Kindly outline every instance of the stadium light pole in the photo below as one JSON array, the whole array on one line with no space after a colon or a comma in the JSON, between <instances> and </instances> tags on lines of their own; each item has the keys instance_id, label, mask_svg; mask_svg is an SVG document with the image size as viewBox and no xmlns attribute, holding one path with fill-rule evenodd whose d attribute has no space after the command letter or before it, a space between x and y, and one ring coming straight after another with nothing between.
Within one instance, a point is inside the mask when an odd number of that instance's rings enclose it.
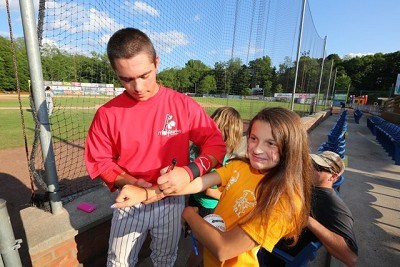
<instances>
[{"instance_id":1,"label":"stadium light pole","mask_svg":"<svg viewBox=\"0 0 400 267\"><path fill-rule=\"evenodd\" d=\"M347 100L349 97L349 93L351 85L351 83L350 81L347 88L346 99L346 103L347 101Z\"/></svg>"},{"instance_id":2,"label":"stadium light pole","mask_svg":"<svg viewBox=\"0 0 400 267\"><path fill-rule=\"evenodd\" d=\"M328 85L327 89L325 102L324 105L326 109L327 104L326 106L328 99L329 93L331 81L333 68L334 60L332 59L331 65L329 78Z\"/></svg>"},{"instance_id":3,"label":"stadium light pole","mask_svg":"<svg viewBox=\"0 0 400 267\"><path fill-rule=\"evenodd\" d=\"M54 154L49 120L47 111L47 107L45 97L43 78L42 68L40 56L39 45L34 12L34 8L32 0L19 0L20 8L27 53L32 89L33 98L39 122L40 130L40 140L45 167L47 190L49 194L51 211L54 215L58 214L62 212L62 205L61 198L59 194L59 187Z\"/></svg>"},{"instance_id":4,"label":"stadium light pole","mask_svg":"<svg viewBox=\"0 0 400 267\"><path fill-rule=\"evenodd\" d=\"M301 20L300 25L298 42L297 53L297 58L295 75L294 82L292 97L291 104L291 109L293 112L294 108L294 102L296 89L297 83L298 72L300 60L302 36L303 32L304 19L305 13L305 9L307 1L305 0L303 0L302 11Z\"/></svg>"},{"instance_id":5,"label":"stadium light pole","mask_svg":"<svg viewBox=\"0 0 400 267\"><path fill-rule=\"evenodd\" d=\"M333 81L332 94L332 98L331 96L332 100L332 104L333 106L333 102L335 97L335 88L337 73L337 68L335 68L335 72Z\"/></svg>"},{"instance_id":6,"label":"stadium light pole","mask_svg":"<svg viewBox=\"0 0 400 267\"><path fill-rule=\"evenodd\" d=\"M317 96L315 104L316 105L313 110L316 110L316 106L318 106L319 100L320 91L322 82L323 73L325 61L326 54L327 36L325 36L324 41L324 45L323 56L322 60L320 76L319 81L318 87Z\"/></svg>"}]
</instances>

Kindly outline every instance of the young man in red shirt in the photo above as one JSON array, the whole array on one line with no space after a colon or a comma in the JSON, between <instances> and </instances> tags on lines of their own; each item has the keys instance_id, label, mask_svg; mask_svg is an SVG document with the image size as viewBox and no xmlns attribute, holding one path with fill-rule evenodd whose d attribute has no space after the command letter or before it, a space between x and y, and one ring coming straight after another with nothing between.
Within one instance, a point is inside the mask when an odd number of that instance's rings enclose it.
<instances>
[{"instance_id":1,"label":"young man in red shirt","mask_svg":"<svg viewBox=\"0 0 400 267\"><path fill-rule=\"evenodd\" d=\"M85 146L85 159L88 172L91 178L101 177L111 191L121 188L126 184L132 184L144 187L156 186L161 173L175 158L176 167L162 176L163 188L169 192L179 191L193 179L207 172L217 165L222 163L226 150L224 141L220 132L214 121L208 116L202 107L189 97L157 83L156 76L159 59L151 41L145 33L133 28L126 28L118 31L110 38L107 48L108 58L125 91L99 108L89 130ZM155 266L174 266L181 230L181 214L185 204L183 196L173 196L160 199L151 199L145 204L114 210L110 236L107 266L134 266L138 261L138 254L149 231L152 238L152 249L151 258ZM189 140L201 149L200 155L191 164L189 160Z\"/></svg>"}]
</instances>

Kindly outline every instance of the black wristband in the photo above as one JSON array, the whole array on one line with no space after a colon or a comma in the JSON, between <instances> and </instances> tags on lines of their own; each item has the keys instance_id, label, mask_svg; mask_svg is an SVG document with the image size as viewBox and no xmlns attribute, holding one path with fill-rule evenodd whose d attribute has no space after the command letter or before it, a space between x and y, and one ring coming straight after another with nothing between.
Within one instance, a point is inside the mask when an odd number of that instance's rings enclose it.
<instances>
[{"instance_id":1,"label":"black wristband","mask_svg":"<svg viewBox=\"0 0 400 267\"><path fill-rule=\"evenodd\" d=\"M192 162L190 163L186 166L192 173L194 179L195 178L196 178L200 176L200 170L196 163Z\"/></svg>"}]
</instances>

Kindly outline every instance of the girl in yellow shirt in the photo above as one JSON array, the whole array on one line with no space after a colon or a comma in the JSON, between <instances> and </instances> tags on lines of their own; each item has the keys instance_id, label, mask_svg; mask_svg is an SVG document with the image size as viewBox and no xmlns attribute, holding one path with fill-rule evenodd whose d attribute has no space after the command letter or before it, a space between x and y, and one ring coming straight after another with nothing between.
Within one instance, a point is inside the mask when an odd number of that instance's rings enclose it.
<instances>
[{"instance_id":1,"label":"girl in yellow shirt","mask_svg":"<svg viewBox=\"0 0 400 267\"><path fill-rule=\"evenodd\" d=\"M174 193L169 190L169 185L160 180L158 188L146 189L128 185L122 189L114 204L115 208L130 206L146 200L157 194L161 197L170 194L190 194L203 191L213 185L219 185L219 189L222 193L219 203L214 212L223 218L226 226L226 231L222 232L208 223L199 215L195 207L186 207L182 214L183 219L188 223L198 241L205 247L204 258L204 266L258 266L256 253L261 246L270 252L281 238L291 238L296 242L301 231L306 226L310 208L310 198L312 167L309 155L309 148L308 137L299 117L296 113L284 108L277 107L262 109L250 122L247 137L247 158L233 160L225 166L203 176L195 179L181 191Z\"/></svg>"}]
</instances>

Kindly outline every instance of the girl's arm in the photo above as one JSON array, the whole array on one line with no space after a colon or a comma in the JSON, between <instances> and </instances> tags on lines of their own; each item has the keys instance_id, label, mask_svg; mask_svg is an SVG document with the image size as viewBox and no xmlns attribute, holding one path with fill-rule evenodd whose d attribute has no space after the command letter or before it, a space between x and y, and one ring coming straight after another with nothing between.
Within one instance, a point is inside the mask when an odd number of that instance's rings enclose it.
<instances>
[{"instance_id":1,"label":"girl's arm","mask_svg":"<svg viewBox=\"0 0 400 267\"><path fill-rule=\"evenodd\" d=\"M116 198L116 202L111 206L114 208L122 208L132 206L142 202L145 202L150 199L155 198L160 199L165 196L162 191L163 189L168 187L168 184L162 184L158 187L144 188L133 185L124 185ZM216 172L212 172L205 175L201 177L196 178L185 187L181 190L175 193L167 195L183 195L197 193L203 191L207 188L211 186L216 185L221 183L221 179Z\"/></svg>"},{"instance_id":2,"label":"girl's arm","mask_svg":"<svg viewBox=\"0 0 400 267\"><path fill-rule=\"evenodd\" d=\"M222 232L207 222L197 213L193 207L186 207L182 213L182 217L189 225L196 239L201 243L220 261L224 261L239 255L254 248L257 244L240 226L236 226L232 229L226 232Z\"/></svg>"},{"instance_id":3,"label":"girl's arm","mask_svg":"<svg viewBox=\"0 0 400 267\"><path fill-rule=\"evenodd\" d=\"M160 191L158 187L144 188L133 185L127 184L122 187L122 188L116 198L115 203L110 207L115 208L123 208L131 206L133 206L142 202L144 202L151 198L156 197L160 199L164 197L163 193Z\"/></svg>"}]
</instances>

